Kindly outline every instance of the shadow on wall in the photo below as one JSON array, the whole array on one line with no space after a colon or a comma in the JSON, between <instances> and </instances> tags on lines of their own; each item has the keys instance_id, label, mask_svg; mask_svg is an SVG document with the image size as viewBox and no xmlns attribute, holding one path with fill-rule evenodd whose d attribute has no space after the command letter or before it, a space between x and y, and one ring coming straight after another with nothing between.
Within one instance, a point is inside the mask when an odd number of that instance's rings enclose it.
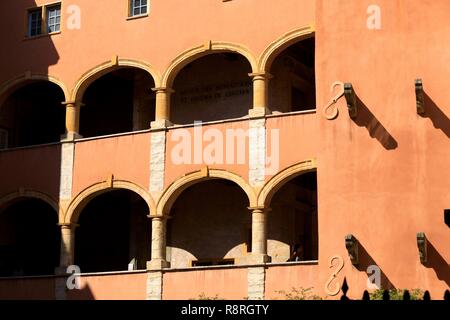
<instances>
[{"instance_id":1,"label":"shadow on wall","mask_svg":"<svg viewBox=\"0 0 450 320\"><path fill-rule=\"evenodd\" d=\"M67 300L96 300L96 299L89 285L87 284L80 289L67 290Z\"/></svg>"},{"instance_id":2,"label":"shadow on wall","mask_svg":"<svg viewBox=\"0 0 450 320\"><path fill-rule=\"evenodd\" d=\"M357 117L353 120L358 126L366 128L371 138L375 138L386 150L393 150L398 147L398 143L394 138L381 123L375 116L360 99L358 96L356 96L358 112Z\"/></svg>"},{"instance_id":3,"label":"shadow on wall","mask_svg":"<svg viewBox=\"0 0 450 320\"><path fill-rule=\"evenodd\" d=\"M444 281L450 287L450 267L448 263L440 254L436 249L431 242L428 241L427 250L428 259L426 264L425 262L425 267L434 269L435 272L439 280Z\"/></svg>"},{"instance_id":4,"label":"shadow on wall","mask_svg":"<svg viewBox=\"0 0 450 320\"><path fill-rule=\"evenodd\" d=\"M51 210L42 210L36 205L39 201L25 197L25 201L31 200L28 205L12 202L1 208L0 229L11 226L4 220L10 218L15 228L8 228L9 236L4 231L0 235L0 265L8 264L4 268L6 276L48 275L54 272L53 250L57 250L56 265L59 265L59 239L55 248L40 247L55 232L59 234L59 229L56 225L57 215L46 218L46 212L55 213ZM0 28L0 37L4 43L9 43L8 50L0 50L0 91L5 82L29 72L33 75L48 75L50 66L58 63L60 57L53 42L54 37L62 37L58 35L32 38L28 36L28 24L27 13L36 12L35 18L47 13L45 8L38 8L35 0L24 0L22 1L0 1L0 12L9 14L2 14L2 20L8 28ZM11 142L13 135L23 137L35 137L39 135L47 140L49 126L64 128L64 115L57 123L53 122L54 118L47 112L52 108L59 114L63 107L64 96L59 94L49 97L46 90L45 84L59 88L52 83L45 81L25 80L10 88L0 97L0 130L8 138L2 139L4 146L15 147ZM0 152L0 198L21 189L30 190L45 194L54 199L58 198L60 187L61 146L50 146L41 148L16 150ZM40 107L46 106L49 98L59 100L43 111ZM38 22L42 19L37 18L37 23L40 27L42 33L46 33L46 27ZM23 122L21 127L17 120L25 118L28 122ZM18 104L16 99L8 98L19 98L27 103ZM25 113L29 115L22 117L15 117ZM37 221L43 228L36 228ZM60 132L55 135L58 142ZM50 142L40 140L36 143ZM8 108L6 99L11 103ZM15 128L23 130L15 132ZM28 289L23 289L25 295ZM7 214L8 209L12 215Z\"/></svg>"},{"instance_id":5,"label":"shadow on wall","mask_svg":"<svg viewBox=\"0 0 450 320\"><path fill-rule=\"evenodd\" d=\"M450 120L445 114L435 103L428 95L425 91L424 96L425 113L419 116L425 118L429 118L432 122L434 127L441 130L449 139L450 137Z\"/></svg>"},{"instance_id":6,"label":"shadow on wall","mask_svg":"<svg viewBox=\"0 0 450 320\"><path fill-rule=\"evenodd\" d=\"M2 20L9 28L1 28L0 37L4 43L10 44L9 49L0 51L0 68L2 72L0 76L0 90L2 94L0 98L0 134L3 138L0 147L18 147L59 141L65 130L65 111L61 103L65 101L63 90L57 85L45 79L49 74L49 67L58 63L60 57L53 42L54 37L59 37L63 35L57 34L46 36L50 30L44 22L44 17L51 11L55 14L56 6L38 7L34 0L8 2L2 1L0 5L0 12L9 12L2 16ZM2 87L12 79L21 80L4 91ZM57 28L53 24L51 28Z\"/></svg>"},{"instance_id":7,"label":"shadow on wall","mask_svg":"<svg viewBox=\"0 0 450 320\"><path fill-rule=\"evenodd\" d=\"M30 38L29 19L26 14L41 10L42 14L46 15L45 8L41 7L33 0L24 0L20 1L0 1L0 12L9 13L2 15L2 21L7 28L0 28L0 37L4 43L10 43L14 45L7 50L0 51L0 67L3 75L8 76L4 81L29 71L34 74L48 74L49 66L57 64L60 57L56 48L53 42L53 37L61 37L60 33L51 36L39 37L39 35L47 34L47 27L41 23L40 28L40 34ZM61 25L61 31L66 31L63 25ZM64 17L60 21L65 21Z\"/></svg>"},{"instance_id":8,"label":"shadow on wall","mask_svg":"<svg viewBox=\"0 0 450 320\"><path fill-rule=\"evenodd\" d=\"M380 268L381 282L381 288L386 290L395 289L395 287L381 268L367 251L361 243L360 241L358 246L359 258L359 263L356 267L359 271L367 273L367 268L370 266L375 265L379 267Z\"/></svg>"}]
</instances>

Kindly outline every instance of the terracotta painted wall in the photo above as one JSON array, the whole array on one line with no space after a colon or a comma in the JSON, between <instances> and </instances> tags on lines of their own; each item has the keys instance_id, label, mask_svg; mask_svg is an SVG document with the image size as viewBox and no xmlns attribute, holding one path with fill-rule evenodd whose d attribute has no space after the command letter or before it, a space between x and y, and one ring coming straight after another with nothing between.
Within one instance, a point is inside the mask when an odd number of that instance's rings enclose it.
<instances>
[{"instance_id":1,"label":"terracotta painted wall","mask_svg":"<svg viewBox=\"0 0 450 320\"><path fill-rule=\"evenodd\" d=\"M351 295L358 296L365 287L367 264L378 264L386 278L397 288L411 288L418 287L431 290L431 297L442 298L444 289L449 287L450 235L443 216L444 209L450 207L450 172L448 168L450 156L450 93L446 87L450 74L450 47L444 46L442 40L450 36L448 25L449 2L443 0L418 3L384 0L377 1L382 11L382 29L374 31L366 28L367 8L374 1L354 1L350 2L317 0L317 59L316 63L318 108L322 108L331 99L330 86L336 80L352 82L358 97L361 101L359 115L354 121L349 118L343 98L338 104L341 112L337 120L329 121L319 116L318 140L319 232L321 236L319 242L320 280L323 284L332 272L327 266L329 257L338 254L345 258L346 266L337 278L341 281L347 275ZM351 266L344 246L344 236L349 233L355 234L366 252L365 261L359 270ZM430 263L426 266L420 265L416 239L416 232L425 232L430 242ZM427 98L425 104L426 112L423 117L416 114L414 79L423 78Z\"/></svg>"},{"instance_id":2,"label":"terracotta painted wall","mask_svg":"<svg viewBox=\"0 0 450 320\"><path fill-rule=\"evenodd\" d=\"M64 14L62 20L63 25L61 34L24 41L26 9L49 2L44 0L22 0L0 3L0 12L9 12L4 18L5 25L11 26L0 31L0 37L9 44L9 50L0 52L0 61L6 61L2 66L1 83L27 71L49 73L62 80L70 89L83 73L99 64L110 60L113 55L146 61L162 74L174 58L187 49L204 44L209 40L239 43L249 48L253 55L258 56L270 43L283 34L299 27L314 23L315 1L285 0L279 3L267 0L233 1L226 3L219 1L202 0L187 2L178 0L162 1L150 1L151 8L148 18L127 21L128 1L116 0L103 0L94 2L87 0L63 1L62 13L65 13L70 5L77 4L81 10L81 29L69 30L66 26L66 21L70 15Z\"/></svg>"},{"instance_id":3,"label":"terracotta painted wall","mask_svg":"<svg viewBox=\"0 0 450 320\"><path fill-rule=\"evenodd\" d=\"M3 196L14 192L18 192L20 187L44 193L56 200L58 199L59 195L60 175L61 149L60 145L50 145L43 147L37 147L5 151L0 151L0 195Z\"/></svg>"},{"instance_id":4,"label":"terracotta painted wall","mask_svg":"<svg viewBox=\"0 0 450 320\"><path fill-rule=\"evenodd\" d=\"M311 289L308 293L316 295L321 291L317 286L319 285L317 281L318 275L318 265L313 264L309 265L294 265L279 266L273 266L266 269L266 278L265 291L266 299L275 300L282 300L286 299L286 294L294 293L293 289L300 291L303 289Z\"/></svg>"},{"instance_id":5,"label":"terracotta painted wall","mask_svg":"<svg viewBox=\"0 0 450 320\"><path fill-rule=\"evenodd\" d=\"M95 275L97 276L85 275L80 278L81 289L68 291L67 295L69 300L145 300L146 294L147 272L141 273L125 274L103 275Z\"/></svg>"},{"instance_id":6,"label":"terracotta painted wall","mask_svg":"<svg viewBox=\"0 0 450 320\"><path fill-rule=\"evenodd\" d=\"M17 279L8 279L2 278L0 281L0 300L17 300L15 299L24 300L55 300L55 278L39 278Z\"/></svg>"},{"instance_id":7,"label":"terracotta painted wall","mask_svg":"<svg viewBox=\"0 0 450 320\"><path fill-rule=\"evenodd\" d=\"M227 129L231 133L248 132L249 127L247 119L246 121L230 122L211 125L206 124L201 127L202 132L198 127L195 132L193 127L189 127L176 129L169 129L167 136L166 149L166 161L165 184L166 187L178 178L185 174L199 170L207 165L212 169L220 169L227 170L240 176L248 181L248 133L245 139L244 151L241 153L245 158L244 164L237 163L238 157L237 147L239 146L238 139L227 139ZM194 132L196 137L201 134L205 134L209 135L208 129L212 129L216 132L220 132L223 139L223 157L216 157L221 163L208 164L203 156L206 148L212 143L216 142L204 140L202 146L198 148L194 147ZM185 159L192 159L191 164L177 164L178 155L183 155L180 146L180 142L189 141L188 139L180 138L183 136L190 137L190 150L192 150L191 156ZM230 149L234 140L235 161L227 163L226 154L227 142ZM195 150L200 150L199 155L201 155L200 161L197 162L194 157Z\"/></svg>"},{"instance_id":8,"label":"terracotta painted wall","mask_svg":"<svg viewBox=\"0 0 450 320\"><path fill-rule=\"evenodd\" d=\"M76 143L75 148L74 173L73 182L73 197L86 188L95 183L105 181L110 174L113 174L115 179L122 180L128 180L141 186L145 189L148 189L149 180L150 158L150 133L145 133L141 134L137 134L93 140L81 141Z\"/></svg>"},{"instance_id":9,"label":"terracotta painted wall","mask_svg":"<svg viewBox=\"0 0 450 320\"><path fill-rule=\"evenodd\" d=\"M241 300L247 297L247 268L234 268L232 269L198 270L185 272L168 272L164 273L163 286L163 300L182 300L199 299L199 296L203 294L210 298L218 296L219 299L228 299Z\"/></svg>"},{"instance_id":10,"label":"terracotta painted wall","mask_svg":"<svg viewBox=\"0 0 450 320\"><path fill-rule=\"evenodd\" d=\"M266 175L265 180L268 181L275 173L299 162L316 158L318 151L318 120L319 115L314 112L289 116L271 117L267 119L266 124L267 157L273 157L272 152L279 154L278 161L278 171L275 159L266 165Z\"/></svg>"}]
</instances>

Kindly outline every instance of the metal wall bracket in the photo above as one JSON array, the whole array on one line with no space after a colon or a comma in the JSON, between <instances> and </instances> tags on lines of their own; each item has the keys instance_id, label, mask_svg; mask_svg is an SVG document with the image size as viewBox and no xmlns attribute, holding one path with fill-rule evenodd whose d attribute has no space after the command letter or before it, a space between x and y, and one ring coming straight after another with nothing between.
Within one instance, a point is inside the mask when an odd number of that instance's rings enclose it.
<instances>
[{"instance_id":1,"label":"metal wall bracket","mask_svg":"<svg viewBox=\"0 0 450 320\"><path fill-rule=\"evenodd\" d=\"M359 264L358 242L358 241L352 234L348 234L345 238L345 245L349 255L351 261L353 265L355 265Z\"/></svg>"},{"instance_id":2,"label":"metal wall bracket","mask_svg":"<svg viewBox=\"0 0 450 320\"><path fill-rule=\"evenodd\" d=\"M427 262L427 239L425 233L421 232L420 232L418 233L417 234L417 244L419 251L419 255L421 263L424 264Z\"/></svg>"},{"instance_id":3,"label":"metal wall bracket","mask_svg":"<svg viewBox=\"0 0 450 320\"><path fill-rule=\"evenodd\" d=\"M345 83L344 86L344 93L346 101L347 101L347 105L350 117L353 119L356 118L357 114L357 103L356 96L355 92L351 83Z\"/></svg>"},{"instance_id":4,"label":"metal wall bracket","mask_svg":"<svg viewBox=\"0 0 450 320\"><path fill-rule=\"evenodd\" d=\"M425 112L424 97L424 93L422 79L416 79L415 82L416 105L416 108L417 114L422 114Z\"/></svg>"}]
</instances>

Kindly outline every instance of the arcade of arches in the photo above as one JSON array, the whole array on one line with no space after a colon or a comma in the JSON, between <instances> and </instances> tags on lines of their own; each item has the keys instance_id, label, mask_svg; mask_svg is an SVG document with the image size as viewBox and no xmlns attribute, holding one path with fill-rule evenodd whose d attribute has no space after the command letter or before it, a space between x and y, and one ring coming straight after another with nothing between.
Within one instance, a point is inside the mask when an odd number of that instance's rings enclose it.
<instances>
[{"instance_id":1,"label":"arcade of arches","mask_svg":"<svg viewBox=\"0 0 450 320\"><path fill-rule=\"evenodd\" d=\"M170 210L170 216L167 223L165 255L171 268L246 263L246 258L252 255L252 212L248 209L249 201L244 191L236 183L222 179L214 179L196 183L183 191L176 199ZM99 272L144 269L151 259L152 247L152 222L148 217L149 209L147 203L136 193L122 188L100 194L92 198L81 211L75 235L74 263L84 272ZM61 238L55 210L43 201L35 199L19 199L1 208L0 214L0 276L52 274L59 263ZM294 178L283 185L274 195L271 201L267 221L267 253L273 262L289 262L294 246L302 243L304 250L301 260L317 260L318 252L317 191L316 172L309 172Z\"/></svg>"},{"instance_id":2,"label":"arcade of arches","mask_svg":"<svg viewBox=\"0 0 450 320\"><path fill-rule=\"evenodd\" d=\"M222 179L201 181L182 191L169 211L163 240L164 250L157 251L173 268L225 264L242 264L256 252L268 255L273 263L290 261L293 248L300 243L304 248L302 260L316 260L318 256L317 177L314 171L293 178L278 189L265 209L265 245L255 245L253 211L249 209L249 201L245 192L234 182ZM152 220L147 203L132 191L121 189L102 193L92 198L81 211L74 233L75 240L71 250L72 260L84 272L116 271L130 269L145 269L154 249L152 241ZM255 100L250 63L240 54L220 52L203 56L184 66L174 78L168 113L170 122L177 124L189 124L197 120L214 121L247 116ZM86 85L79 110L79 126L76 133L89 137L148 129L153 121L158 120L158 90L152 77L147 71L132 67L120 67L106 73ZM26 198L17 200L0 209L0 276L51 274L60 263L61 227L57 225L57 215L53 208L39 200ZM64 125L67 121L62 103L65 99L63 91L54 83L38 81L28 83L17 89L0 105L0 149L60 141L61 137L67 130ZM271 63L268 90L268 103L272 112L279 113L315 109L314 38L310 38L293 44L281 52Z\"/></svg>"},{"instance_id":3,"label":"arcade of arches","mask_svg":"<svg viewBox=\"0 0 450 320\"><path fill-rule=\"evenodd\" d=\"M255 103L254 92L256 84L252 85L252 70L250 64L243 55L231 52L217 53L212 52L189 63L176 74L172 88L166 88L163 108L169 108L159 115L156 94L162 90L155 87L155 81L148 72L136 67L118 67L99 76L95 75L84 84L85 90L81 93L80 102L66 102L67 109L71 108L76 111L66 113L61 103L65 102L64 92L56 84L46 81L27 82L4 98L3 102L0 106L0 148L11 148L59 141L65 132L74 132L84 137L93 137L149 129L152 122L162 117L174 124L190 124L196 121L212 121L243 117L247 116ZM284 50L276 57L271 65L267 79L269 86L261 94L268 96L267 108L274 113L280 113L315 109L315 52L314 37L304 40L300 40Z\"/></svg>"}]
</instances>

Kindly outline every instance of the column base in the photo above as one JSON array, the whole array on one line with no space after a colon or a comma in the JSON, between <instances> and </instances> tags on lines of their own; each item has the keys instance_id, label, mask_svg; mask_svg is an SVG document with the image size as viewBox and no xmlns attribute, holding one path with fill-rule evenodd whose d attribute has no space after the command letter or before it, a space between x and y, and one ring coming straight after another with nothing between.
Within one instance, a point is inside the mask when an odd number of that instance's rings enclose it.
<instances>
[{"instance_id":1,"label":"column base","mask_svg":"<svg viewBox=\"0 0 450 320\"><path fill-rule=\"evenodd\" d=\"M173 122L172 124L169 120L164 119L162 120L156 120L151 122L151 129L163 129L168 127L173 126Z\"/></svg>"},{"instance_id":2,"label":"column base","mask_svg":"<svg viewBox=\"0 0 450 320\"><path fill-rule=\"evenodd\" d=\"M60 267L56 267L54 273L55 271L55 275L59 276L64 275L68 275L67 270L68 267L66 266L58 266Z\"/></svg>"},{"instance_id":3,"label":"column base","mask_svg":"<svg viewBox=\"0 0 450 320\"><path fill-rule=\"evenodd\" d=\"M66 142L75 141L73 140L84 138L81 135L75 132L71 132L61 135L61 142Z\"/></svg>"},{"instance_id":4,"label":"column base","mask_svg":"<svg viewBox=\"0 0 450 320\"><path fill-rule=\"evenodd\" d=\"M167 268L170 268L170 262L167 261L163 259L152 259L151 261L147 261L147 270L159 270Z\"/></svg>"},{"instance_id":5,"label":"column base","mask_svg":"<svg viewBox=\"0 0 450 320\"><path fill-rule=\"evenodd\" d=\"M258 118L263 117L267 115L270 115L272 112L267 108L257 107L259 108L254 108L249 110L249 117L252 118Z\"/></svg>"},{"instance_id":6,"label":"column base","mask_svg":"<svg viewBox=\"0 0 450 320\"><path fill-rule=\"evenodd\" d=\"M241 265L246 265L263 264L270 263L271 261L271 257L266 254L249 254L248 256L242 257L238 259L236 264Z\"/></svg>"}]
</instances>

